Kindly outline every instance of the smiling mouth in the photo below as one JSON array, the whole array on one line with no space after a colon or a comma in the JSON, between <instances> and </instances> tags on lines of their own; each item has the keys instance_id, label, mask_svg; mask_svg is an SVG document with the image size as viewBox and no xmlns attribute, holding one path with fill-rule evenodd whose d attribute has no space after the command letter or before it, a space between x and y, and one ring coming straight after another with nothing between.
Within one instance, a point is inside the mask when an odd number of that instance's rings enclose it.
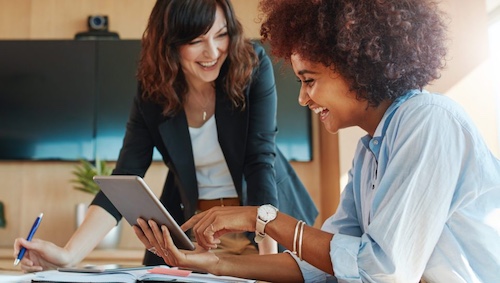
<instances>
[{"instance_id":1,"label":"smiling mouth","mask_svg":"<svg viewBox=\"0 0 500 283\"><path fill-rule=\"evenodd\" d=\"M207 62L201 62L197 63L199 64L203 67L210 68L208 67L213 67L215 64L216 66L217 60L213 60L215 61Z\"/></svg>"},{"instance_id":2,"label":"smiling mouth","mask_svg":"<svg viewBox=\"0 0 500 283\"><path fill-rule=\"evenodd\" d=\"M325 107L320 107L312 109L315 113L320 115L321 118L323 118L327 116L328 116L329 112L329 110Z\"/></svg>"}]
</instances>

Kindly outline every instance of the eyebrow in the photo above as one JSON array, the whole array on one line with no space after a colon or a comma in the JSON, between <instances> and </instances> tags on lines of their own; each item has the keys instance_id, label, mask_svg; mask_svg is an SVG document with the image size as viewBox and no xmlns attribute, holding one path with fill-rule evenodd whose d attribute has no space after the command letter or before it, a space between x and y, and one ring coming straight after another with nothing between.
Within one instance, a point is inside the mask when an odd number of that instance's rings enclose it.
<instances>
[{"instance_id":1,"label":"eyebrow","mask_svg":"<svg viewBox=\"0 0 500 283\"><path fill-rule=\"evenodd\" d=\"M305 69L307 70L302 70L298 71L299 76L300 75L309 74L317 74L317 72L312 71Z\"/></svg>"},{"instance_id":2,"label":"eyebrow","mask_svg":"<svg viewBox=\"0 0 500 283\"><path fill-rule=\"evenodd\" d=\"M224 26L219 29L216 33L216 34L221 32L222 31L226 28L227 30L227 24L224 25Z\"/></svg>"},{"instance_id":3,"label":"eyebrow","mask_svg":"<svg viewBox=\"0 0 500 283\"><path fill-rule=\"evenodd\" d=\"M215 34L219 34L220 33L226 28L227 28L227 24L224 25L224 26L219 29L219 30L215 32ZM194 39L206 38L205 37L208 32L208 30L206 33L201 35Z\"/></svg>"}]
</instances>

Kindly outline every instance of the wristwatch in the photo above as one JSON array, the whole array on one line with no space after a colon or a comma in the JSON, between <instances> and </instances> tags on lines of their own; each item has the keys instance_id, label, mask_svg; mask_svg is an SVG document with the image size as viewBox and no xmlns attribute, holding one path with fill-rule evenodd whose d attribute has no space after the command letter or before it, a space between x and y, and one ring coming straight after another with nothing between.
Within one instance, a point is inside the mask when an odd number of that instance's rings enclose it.
<instances>
[{"instance_id":1,"label":"wristwatch","mask_svg":"<svg viewBox=\"0 0 500 283\"><path fill-rule=\"evenodd\" d=\"M257 213L256 221L255 242L259 243L263 240L266 235L264 231L267 224L275 219L277 216L278 209L270 204L266 204L259 207Z\"/></svg>"}]
</instances>

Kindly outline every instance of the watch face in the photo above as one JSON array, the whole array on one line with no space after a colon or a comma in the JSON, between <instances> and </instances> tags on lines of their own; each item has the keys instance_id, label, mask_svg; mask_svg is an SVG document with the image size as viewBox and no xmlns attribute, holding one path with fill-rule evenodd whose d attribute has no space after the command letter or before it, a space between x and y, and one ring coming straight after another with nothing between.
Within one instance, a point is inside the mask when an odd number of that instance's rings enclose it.
<instances>
[{"instance_id":1,"label":"watch face","mask_svg":"<svg viewBox=\"0 0 500 283\"><path fill-rule=\"evenodd\" d=\"M264 206L260 206L258 210L258 215L260 219L266 222L270 221L276 218L277 214L277 209L270 205L262 205Z\"/></svg>"}]
</instances>

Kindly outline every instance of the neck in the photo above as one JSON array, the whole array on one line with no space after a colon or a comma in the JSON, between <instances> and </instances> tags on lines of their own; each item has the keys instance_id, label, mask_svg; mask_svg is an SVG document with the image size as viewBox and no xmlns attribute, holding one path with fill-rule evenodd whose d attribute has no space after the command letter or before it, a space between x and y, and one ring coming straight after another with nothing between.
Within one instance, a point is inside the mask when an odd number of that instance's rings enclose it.
<instances>
[{"instance_id":1,"label":"neck","mask_svg":"<svg viewBox=\"0 0 500 283\"><path fill-rule=\"evenodd\" d=\"M388 100L384 101L377 107L372 107L368 106L367 113L365 121L367 121L362 125L359 126L364 130L372 137L373 137L377 127L382 119L386 111L392 103L392 101Z\"/></svg>"},{"instance_id":2,"label":"neck","mask_svg":"<svg viewBox=\"0 0 500 283\"><path fill-rule=\"evenodd\" d=\"M213 109L215 104L215 89L213 84L209 83L199 84L196 88L192 86L194 85L189 85L187 96L188 104L187 109L193 113L196 113L196 115L201 115L202 121L206 121L213 113Z\"/></svg>"},{"instance_id":3,"label":"neck","mask_svg":"<svg viewBox=\"0 0 500 283\"><path fill-rule=\"evenodd\" d=\"M215 82L200 82L196 83L188 81L187 80L188 93L194 95L204 96L211 93L215 87Z\"/></svg>"}]
</instances>

